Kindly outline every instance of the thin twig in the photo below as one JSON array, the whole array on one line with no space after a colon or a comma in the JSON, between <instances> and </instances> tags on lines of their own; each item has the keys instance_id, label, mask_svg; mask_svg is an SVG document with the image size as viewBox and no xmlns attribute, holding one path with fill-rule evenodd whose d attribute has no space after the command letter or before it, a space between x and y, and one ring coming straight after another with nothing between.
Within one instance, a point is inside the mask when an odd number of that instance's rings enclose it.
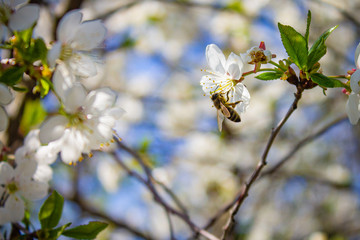
<instances>
[{"instance_id":1,"label":"thin twig","mask_svg":"<svg viewBox=\"0 0 360 240\"><path fill-rule=\"evenodd\" d=\"M180 200L169 187L168 187L162 182L155 179L154 180L155 182L163 188L166 193L170 196L178 207L187 215L188 215L188 212L186 208L182 202Z\"/></svg>"},{"instance_id":2,"label":"thin twig","mask_svg":"<svg viewBox=\"0 0 360 240\"><path fill-rule=\"evenodd\" d=\"M169 227L170 237L171 240L176 240L175 236L174 235L174 231L172 222L171 217L168 211L166 209L165 211L167 218Z\"/></svg>"},{"instance_id":3,"label":"thin twig","mask_svg":"<svg viewBox=\"0 0 360 240\"><path fill-rule=\"evenodd\" d=\"M339 13L343 15L343 17L347 19L352 23L358 28L360 28L360 22L348 12L345 10L340 8L334 4L330 2L326 2L322 0L311 0L314 2L319 4L323 4L329 6L330 6L336 9Z\"/></svg>"},{"instance_id":4,"label":"thin twig","mask_svg":"<svg viewBox=\"0 0 360 240\"><path fill-rule=\"evenodd\" d=\"M136 172L132 171L118 158L116 158L121 165L129 174L135 177L143 183L153 195L155 201L163 207L171 214L178 216L181 219L190 227L192 231L196 233L201 235L210 240L219 240L217 237L203 229L202 229L192 222L190 218L186 213L178 211L167 203L160 195L157 191L152 181L153 179L152 175L151 170L145 163L138 153L134 151L121 142L118 138L114 138L117 140L118 146L130 154L136 159L143 169L145 173L147 178L146 180Z\"/></svg>"},{"instance_id":5,"label":"thin twig","mask_svg":"<svg viewBox=\"0 0 360 240\"><path fill-rule=\"evenodd\" d=\"M67 198L77 203L80 208L91 215L99 217L111 223L117 227L125 230L134 235L142 238L143 239L150 240L154 240L155 238L147 234L142 232L134 227L129 225L129 224L120 220L114 218L102 212L101 212L94 207L89 205L82 197L79 191L78 192L79 186L79 181L80 175L79 177L80 171L80 163L76 168L73 176L74 196L71 198Z\"/></svg>"},{"instance_id":6,"label":"thin twig","mask_svg":"<svg viewBox=\"0 0 360 240\"><path fill-rule=\"evenodd\" d=\"M136 1L129 2L117 8L105 13L98 16L96 17L99 19L105 19L114 14L121 11L127 10L139 4L146 3L151 2L149 1L156 2L160 2L164 4L175 5L182 7L197 8L203 8L210 9L218 11L222 11L233 12L239 14L239 12L231 8L227 7L225 6L227 5L219 5L208 3L203 3L187 1L177 0L170 1L168 0L152 0L148 1L144 0L134 0ZM252 17L249 15L244 11L245 12L241 12L241 16L245 17L250 19Z\"/></svg>"},{"instance_id":7,"label":"thin twig","mask_svg":"<svg viewBox=\"0 0 360 240\"><path fill-rule=\"evenodd\" d=\"M259 179L261 179L266 176L268 176L272 173L276 171L283 166L284 163L293 157L295 153L312 141L319 137L331 129L338 124L344 121L347 117L345 116L341 116L323 127L317 131L299 141L287 155L280 160L277 164L267 171L262 174ZM202 228L207 229L208 229L213 226L216 221L235 204L237 200L240 196L242 192L241 190L236 196L234 200L226 205L221 209L211 218L209 220L205 226Z\"/></svg>"},{"instance_id":8,"label":"thin twig","mask_svg":"<svg viewBox=\"0 0 360 240\"><path fill-rule=\"evenodd\" d=\"M264 177L264 176L272 174L275 172L285 163L298 151L303 147L322 135L335 126L340 123L347 119L347 116L344 115L327 124L318 131L317 131L310 135L304 138L300 141L291 149L287 155L283 157L280 161L268 170L263 173L260 178Z\"/></svg>"},{"instance_id":9,"label":"thin twig","mask_svg":"<svg viewBox=\"0 0 360 240\"><path fill-rule=\"evenodd\" d=\"M297 89L297 93L294 94L295 98L293 102L288 111L284 117L278 124L275 129L272 130L271 134L267 143L261 159L256 168L249 179L244 185L241 194L237 198L235 204L230 212L230 216L224 228L223 234L221 238L222 240L227 239L227 237L232 231L235 224L235 216L243 202L248 195L250 189L252 185L260 174L260 173L263 168L267 163L267 157L273 143L280 130L294 111L297 109L298 102L301 98L303 90L300 86Z\"/></svg>"}]
</instances>

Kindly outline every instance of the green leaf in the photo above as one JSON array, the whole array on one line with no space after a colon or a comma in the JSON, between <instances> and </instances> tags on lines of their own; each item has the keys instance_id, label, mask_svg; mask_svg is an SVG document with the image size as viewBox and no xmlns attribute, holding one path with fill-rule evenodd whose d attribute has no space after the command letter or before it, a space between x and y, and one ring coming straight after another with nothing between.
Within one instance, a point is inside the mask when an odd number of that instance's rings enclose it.
<instances>
[{"instance_id":1,"label":"green leaf","mask_svg":"<svg viewBox=\"0 0 360 240\"><path fill-rule=\"evenodd\" d=\"M96 238L97 235L109 225L106 223L94 221L93 221L91 222L90 222L86 225L81 225L71 229L65 230L62 235L73 238L78 239L92 239Z\"/></svg>"},{"instance_id":2,"label":"green leaf","mask_svg":"<svg viewBox=\"0 0 360 240\"><path fill-rule=\"evenodd\" d=\"M1 82L7 85L12 86L19 82L22 79L24 72L27 69L24 67L14 66L5 70L2 74L0 78L0 82Z\"/></svg>"},{"instance_id":3,"label":"green leaf","mask_svg":"<svg viewBox=\"0 0 360 240\"><path fill-rule=\"evenodd\" d=\"M52 85L51 81L50 81L44 77L39 80L40 82L41 89L40 90L40 94L41 98L45 97L48 93L49 92Z\"/></svg>"},{"instance_id":4,"label":"green leaf","mask_svg":"<svg viewBox=\"0 0 360 240\"><path fill-rule=\"evenodd\" d=\"M38 38L33 41L32 42L29 49L27 53L28 55L29 60L32 62L39 60L46 63L47 55L47 48L45 43L42 39Z\"/></svg>"},{"instance_id":5,"label":"green leaf","mask_svg":"<svg viewBox=\"0 0 360 240\"><path fill-rule=\"evenodd\" d=\"M308 49L309 33L310 29L311 17L311 12L309 9L307 17L307 23L306 32L304 37L306 41L306 48Z\"/></svg>"},{"instance_id":6,"label":"green leaf","mask_svg":"<svg viewBox=\"0 0 360 240\"><path fill-rule=\"evenodd\" d=\"M23 133L27 134L34 126L38 125L43 122L47 115L46 111L41 103L40 99L36 99L34 100L28 100L25 104L24 112L20 123L20 128Z\"/></svg>"},{"instance_id":7,"label":"green leaf","mask_svg":"<svg viewBox=\"0 0 360 240\"><path fill-rule=\"evenodd\" d=\"M311 75L311 80L319 85L323 87L330 88L335 88L339 87L344 88L348 88L348 86L339 80L338 79L330 78L322 74L318 73L315 73Z\"/></svg>"},{"instance_id":8,"label":"green leaf","mask_svg":"<svg viewBox=\"0 0 360 240\"><path fill-rule=\"evenodd\" d=\"M55 240L59 238L65 230L65 229L71 225L71 223L68 223L55 229L53 229L50 231L49 232L49 239L53 239Z\"/></svg>"},{"instance_id":9,"label":"green leaf","mask_svg":"<svg viewBox=\"0 0 360 240\"><path fill-rule=\"evenodd\" d=\"M256 76L257 79L267 81L267 80L271 80L280 79L280 78L283 74L284 73L274 72L264 72L266 73L262 73Z\"/></svg>"},{"instance_id":10,"label":"green leaf","mask_svg":"<svg viewBox=\"0 0 360 240\"><path fill-rule=\"evenodd\" d=\"M57 240L61 235L64 232L65 228L69 227L71 224L72 223L68 223L55 229L41 229L37 231L37 236L39 240Z\"/></svg>"},{"instance_id":11,"label":"green leaf","mask_svg":"<svg viewBox=\"0 0 360 240\"><path fill-rule=\"evenodd\" d=\"M23 45L23 47L27 47L29 45L32 38L33 32L33 28L30 28L19 32L15 32L16 40L16 44L19 45Z\"/></svg>"},{"instance_id":12,"label":"green leaf","mask_svg":"<svg viewBox=\"0 0 360 240\"><path fill-rule=\"evenodd\" d=\"M334 26L323 33L315 42L309 51L307 63L307 66L309 70L326 54L327 48L325 44L325 41L329 36L337 27L338 26Z\"/></svg>"},{"instance_id":13,"label":"green leaf","mask_svg":"<svg viewBox=\"0 0 360 240\"><path fill-rule=\"evenodd\" d=\"M244 13L244 7L241 1L235 0L234 0L230 2L222 9L229 10L231 10L241 14Z\"/></svg>"},{"instance_id":14,"label":"green leaf","mask_svg":"<svg viewBox=\"0 0 360 240\"><path fill-rule=\"evenodd\" d=\"M307 64L307 59L308 51L306 41L304 37L293 28L291 26L283 25L280 23L278 23L278 27L281 35L281 39L287 53L292 61L298 66L300 70L306 70Z\"/></svg>"},{"instance_id":15,"label":"green leaf","mask_svg":"<svg viewBox=\"0 0 360 240\"><path fill-rule=\"evenodd\" d=\"M28 90L28 88L27 87L17 86L12 86L12 89L19 92L27 92Z\"/></svg>"},{"instance_id":16,"label":"green leaf","mask_svg":"<svg viewBox=\"0 0 360 240\"><path fill-rule=\"evenodd\" d=\"M48 197L48 198L44 203L41 208L39 214L39 219L43 230L44 229L50 229L56 227L61 217L62 213L64 200L62 196L55 191Z\"/></svg>"}]
</instances>

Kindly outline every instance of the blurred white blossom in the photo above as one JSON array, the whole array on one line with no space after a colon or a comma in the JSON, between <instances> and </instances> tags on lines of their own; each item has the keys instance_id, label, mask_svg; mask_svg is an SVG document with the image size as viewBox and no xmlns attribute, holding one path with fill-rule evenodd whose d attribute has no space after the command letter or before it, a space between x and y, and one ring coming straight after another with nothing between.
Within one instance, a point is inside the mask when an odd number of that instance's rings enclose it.
<instances>
[{"instance_id":1,"label":"blurred white blossom","mask_svg":"<svg viewBox=\"0 0 360 240\"><path fill-rule=\"evenodd\" d=\"M45 181L50 181L52 178L52 173L53 175L52 169L49 165L56 161L57 156L57 152L53 150L55 148L50 144L43 147L40 142L39 135L40 129L30 131L24 140L24 145L16 150L15 155L15 160L17 164L19 164L26 161L30 161L35 160L38 164L37 169L34 175L34 179Z\"/></svg>"},{"instance_id":2,"label":"blurred white blossom","mask_svg":"<svg viewBox=\"0 0 360 240\"><path fill-rule=\"evenodd\" d=\"M66 115L58 115L50 117L40 128L40 139L43 144L53 144L54 151L61 152L61 157L64 162L69 164L76 162L81 158L81 154L85 153L89 154L91 150L98 149L113 138L113 128L116 122L124 112L120 107L115 106L116 100L116 95L110 88L102 88L87 93L81 84L74 84L73 86L62 91L60 95L63 102Z\"/></svg>"},{"instance_id":3,"label":"blurred white blossom","mask_svg":"<svg viewBox=\"0 0 360 240\"><path fill-rule=\"evenodd\" d=\"M48 186L47 182L40 181L32 179L37 168L37 164L35 160L30 160L19 163L14 169L9 163L5 162L0 162L0 226L8 222L15 222L20 221L23 219L25 211L25 204L23 198L30 200L38 200L42 198L47 194Z\"/></svg>"},{"instance_id":4,"label":"blurred white blossom","mask_svg":"<svg viewBox=\"0 0 360 240\"><path fill-rule=\"evenodd\" d=\"M13 96L8 87L2 83L0 83L0 131L4 131L8 126L8 116L3 106L6 105L7 105L13 100Z\"/></svg>"},{"instance_id":5,"label":"blurred white blossom","mask_svg":"<svg viewBox=\"0 0 360 240\"><path fill-rule=\"evenodd\" d=\"M30 0L2 0L0 3L0 19L2 24L6 24L13 31L21 31L30 28L38 20L39 16L40 7L36 4L27 4Z\"/></svg>"},{"instance_id":6,"label":"blurred white blossom","mask_svg":"<svg viewBox=\"0 0 360 240\"><path fill-rule=\"evenodd\" d=\"M54 44L52 48L48 53L48 59L50 66L54 67L56 63L62 64L66 67L67 71L63 68L61 73L66 74L70 73L76 76L83 77L88 77L96 75L96 66L93 59L88 53L99 46L105 40L106 29L100 20L88 21L82 22L82 12L75 10L66 14L61 20L56 33L58 41Z\"/></svg>"},{"instance_id":7,"label":"blurred white blossom","mask_svg":"<svg viewBox=\"0 0 360 240\"><path fill-rule=\"evenodd\" d=\"M355 62L357 69L351 76L350 82L350 86L352 91L349 96L346 106L346 111L350 121L353 125L357 124L358 121L360 117L360 84L359 86L360 80L360 44L359 44L356 49L355 54Z\"/></svg>"}]
</instances>

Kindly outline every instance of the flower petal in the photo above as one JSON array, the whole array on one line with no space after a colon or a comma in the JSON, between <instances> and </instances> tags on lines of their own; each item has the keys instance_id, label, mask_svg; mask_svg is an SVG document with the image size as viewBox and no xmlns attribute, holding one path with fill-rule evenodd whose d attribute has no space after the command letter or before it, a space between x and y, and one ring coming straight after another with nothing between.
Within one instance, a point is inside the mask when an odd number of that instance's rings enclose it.
<instances>
[{"instance_id":1,"label":"flower petal","mask_svg":"<svg viewBox=\"0 0 360 240\"><path fill-rule=\"evenodd\" d=\"M0 131L3 131L7 129L9 120L8 121L8 116L6 112L3 107L0 106Z\"/></svg>"},{"instance_id":2,"label":"flower petal","mask_svg":"<svg viewBox=\"0 0 360 240\"><path fill-rule=\"evenodd\" d=\"M21 5L23 5L29 2L29 0L10 0L9 3L11 8L14 9L18 6Z\"/></svg>"},{"instance_id":3,"label":"flower petal","mask_svg":"<svg viewBox=\"0 0 360 240\"><path fill-rule=\"evenodd\" d=\"M57 30L57 39L61 41L63 43L71 43L78 30L79 25L80 26L83 14L78 10L73 10L64 15L64 16L60 21Z\"/></svg>"},{"instance_id":4,"label":"flower petal","mask_svg":"<svg viewBox=\"0 0 360 240\"><path fill-rule=\"evenodd\" d=\"M40 164L37 169L34 176L33 175L34 180L42 182L48 182L52 179L53 173L52 168L48 165L44 164Z\"/></svg>"},{"instance_id":5,"label":"flower petal","mask_svg":"<svg viewBox=\"0 0 360 240\"><path fill-rule=\"evenodd\" d=\"M86 113L93 114L99 114L113 106L116 100L116 94L109 88L102 88L90 92L87 96L85 102L86 102L84 106L85 108Z\"/></svg>"},{"instance_id":6,"label":"flower petal","mask_svg":"<svg viewBox=\"0 0 360 240\"><path fill-rule=\"evenodd\" d=\"M48 143L58 139L64 134L66 124L68 123L68 119L66 117L58 115L59 116L54 116L49 118L48 120L44 122L40 128L39 139L40 137L40 142L44 144L48 144Z\"/></svg>"},{"instance_id":7,"label":"flower petal","mask_svg":"<svg viewBox=\"0 0 360 240\"><path fill-rule=\"evenodd\" d=\"M84 87L79 83L75 83L70 89L65 92L65 96L64 105L67 113L75 113L79 111L79 108L85 104L85 100L87 95L87 93Z\"/></svg>"},{"instance_id":8,"label":"flower petal","mask_svg":"<svg viewBox=\"0 0 360 240\"><path fill-rule=\"evenodd\" d=\"M360 80L360 70L355 71L351 76L350 81L350 86L353 92L357 94L360 93L360 88L359 84Z\"/></svg>"},{"instance_id":9,"label":"flower petal","mask_svg":"<svg viewBox=\"0 0 360 240\"><path fill-rule=\"evenodd\" d=\"M92 57L79 53L75 53L67 62L67 64L74 74L78 76L86 78L89 77L95 76L97 73L96 65L95 64Z\"/></svg>"},{"instance_id":10,"label":"flower petal","mask_svg":"<svg viewBox=\"0 0 360 240\"><path fill-rule=\"evenodd\" d=\"M202 86L202 88L206 95L212 95L215 90L219 87L218 85L222 84L224 81L224 79L214 76L208 75L204 75L206 76L203 76L200 82L200 83Z\"/></svg>"},{"instance_id":11,"label":"flower petal","mask_svg":"<svg viewBox=\"0 0 360 240\"><path fill-rule=\"evenodd\" d=\"M27 161L23 161L18 164L15 169L15 176L18 180L21 183L25 182L29 182L33 176L36 171L38 165L36 161L32 159L28 159Z\"/></svg>"},{"instance_id":12,"label":"flower petal","mask_svg":"<svg viewBox=\"0 0 360 240\"><path fill-rule=\"evenodd\" d=\"M55 70L54 74L53 75L53 83L55 92L56 92L63 102L65 99L65 93L68 89L72 87L75 82L75 78L74 77L67 68L65 64L59 64Z\"/></svg>"},{"instance_id":13,"label":"flower petal","mask_svg":"<svg viewBox=\"0 0 360 240\"><path fill-rule=\"evenodd\" d=\"M51 164L55 162L57 158L57 154L60 152L60 148L61 144L59 142L55 141L54 142L50 142L48 145L44 146L42 146L36 151L35 156L36 161L40 164Z\"/></svg>"},{"instance_id":14,"label":"flower petal","mask_svg":"<svg viewBox=\"0 0 360 240\"><path fill-rule=\"evenodd\" d=\"M39 148L41 144L39 139L39 135L40 131L39 129L35 129L30 131L25 138L24 143L25 147L30 151L34 151L38 149Z\"/></svg>"},{"instance_id":15,"label":"flower petal","mask_svg":"<svg viewBox=\"0 0 360 240\"><path fill-rule=\"evenodd\" d=\"M18 9L15 13L10 16L9 21L9 28L15 31L21 31L30 28L37 21L39 17L40 7L36 4L28 4Z\"/></svg>"},{"instance_id":16,"label":"flower petal","mask_svg":"<svg viewBox=\"0 0 360 240\"><path fill-rule=\"evenodd\" d=\"M359 106L359 97L357 94L353 93L352 92L349 96L346 106L346 110L350 123L353 125L357 124L358 121L360 117Z\"/></svg>"},{"instance_id":17,"label":"flower petal","mask_svg":"<svg viewBox=\"0 0 360 240\"><path fill-rule=\"evenodd\" d=\"M62 45L60 41L55 43L54 43L52 47L48 52L47 57L48 62L50 67L53 68L55 67L57 59L59 59L61 53L62 47Z\"/></svg>"},{"instance_id":18,"label":"flower petal","mask_svg":"<svg viewBox=\"0 0 360 240\"><path fill-rule=\"evenodd\" d=\"M2 83L0 83L0 105L6 105L10 103L13 99L13 96L9 88L9 87Z\"/></svg>"},{"instance_id":19,"label":"flower petal","mask_svg":"<svg viewBox=\"0 0 360 240\"><path fill-rule=\"evenodd\" d=\"M246 87L242 83L238 83L237 85L232 88L229 94L230 98L229 102L234 103L238 101L242 101L239 103L238 103L234 109L240 114L246 111L250 103L250 94Z\"/></svg>"},{"instance_id":20,"label":"flower petal","mask_svg":"<svg viewBox=\"0 0 360 240\"><path fill-rule=\"evenodd\" d=\"M9 181L14 177L15 177L15 172L13 168L9 163L5 162L0 162L0 185L5 184Z\"/></svg>"},{"instance_id":21,"label":"flower petal","mask_svg":"<svg viewBox=\"0 0 360 240\"><path fill-rule=\"evenodd\" d=\"M111 116L115 118L117 120L121 118L126 112L125 110L120 107L114 107L106 111L106 114Z\"/></svg>"},{"instance_id":22,"label":"flower petal","mask_svg":"<svg viewBox=\"0 0 360 240\"><path fill-rule=\"evenodd\" d=\"M61 153L61 157L63 161L64 162L68 164L73 162L77 162L81 156L81 154L86 144L85 139L77 130L73 129L67 129L65 134Z\"/></svg>"},{"instance_id":23,"label":"flower petal","mask_svg":"<svg viewBox=\"0 0 360 240\"><path fill-rule=\"evenodd\" d=\"M225 69L226 60L224 55L220 49L214 44L211 44L206 47L206 56L207 62L210 68L214 71L222 74L226 74Z\"/></svg>"},{"instance_id":24,"label":"flower petal","mask_svg":"<svg viewBox=\"0 0 360 240\"><path fill-rule=\"evenodd\" d=\"M227 74L229 74L231 78L232 79L239 80L242 75L243 62L241 58L237 55L233 53L231 53L228 58L226 62L226 68Z\"/></svg>"},{"instance_id":25,"label":"flower petal","mask_svg":"<svg viewBox=\"0 0 360 240\"><path fill-rule=\"evenodd\" d=\"M2 225L9 222L18 222L22 220L24 216L25 210L25 205L22 199L18 198L15 194L11 194L6 201L4 207L0 209L0 225Z\"/></svg>"},{"instance_id":26,"label":"flower petal","mask_svg":"<svg viewBox=\"0 0 360 240\"><path fill-rule=\"evenodd\" d=\"M27 199L32 200L38 200L44 198L47 194L49 185L45 182L37 181L28 181L20 186L21 188L21 195Z\"/></svg>"},{"instance_id":27,"label":"flower petal","mask_svg":"<svg viewBox=\"0 0 360 240\"><path fill-rule=\"evenodd\" d=\"M359 43L356 49L355 54L355 59L354 57L356 67L358 68L356 69L360 69L360 43Z\"/></svg>"},{"instance_id":28,"label":"flower petal","mask_svg":"<svg viewBox=\"0 0 360 240\"><path fill-rule=\"evenodd\" d=\"M95 20L93 21L87 21L82 23L77 30L72 43L71 47L77 50L84 51L88 51L93 49L97 47L104 41L106 32L106 28L100 20Z\"/></svg>"}]
</instances>

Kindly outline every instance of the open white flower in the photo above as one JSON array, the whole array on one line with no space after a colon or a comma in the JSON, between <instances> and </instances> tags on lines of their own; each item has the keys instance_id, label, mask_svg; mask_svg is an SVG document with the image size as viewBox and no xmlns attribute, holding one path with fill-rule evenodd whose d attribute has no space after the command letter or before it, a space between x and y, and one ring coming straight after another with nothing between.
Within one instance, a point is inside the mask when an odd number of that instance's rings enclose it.
<instances>
[{"instance_id":1,"label":"open white flower","mask_svg":"<svg viewBox=\"0 0 360 240\"><path fill-rule=\"evenodd\" d=\"M24 140L24 145L16 150L15 155L15 160L17 164L20 164L21 162L35 160L38 164L37 169L34 175L34 179L49 182L52 178L52 173L53 175L52 169L49 165L56 161L57 156L57 152L55 147L51 144L44 146L42 146L40 142L39 135L40 129L36 129L31 131L30 131Z\"/></svg>"},{"instance_id":2,"label":"open white flower","mask_svg":"<svg viewBox=\"0 0 360 240\"><path fill-rule=\"evenodd\" d=\"M203 76L200 82L202 88L206 95L213 95L214 93L218 93L227 97L228 103L234 103L239 102L234 109L239 113L245 112L250 102L250 95L245 85L241 83L242 72L243 66L243 62L239 56L233 53L230 54L227 60L221 50L214 44L209 44L206 49L206 59L211 71L204 70L209 74L204 76Z\"/></svg>"},{"instance_id":3,"label":"open white flower","mask_svg":"<svg viewBox=\"0 0 360 240\"><path fill-rule=\"evenodd\" d=\"M81 159L81 153L89 154L91 150L98 149L104 144L112 140L113 136L113 128L116 122L124 112L120 107L115 106L116 100L116 95L110 88L103 88L92 91L88 94L81 84L75 84L71 87L63 91L59 96L62 98L67 116L60 115L54 116L47 120L40 128L40 141L45 144L50 143L57 152L61 152L61 157L64 162L69 164L74 163Z\"/></svg>"},{"instance_id":4,"label":"open white flower","mask_svg":"<svg viewBox=\"0 0 360 240\"><path fill-rule=\"evenodd\" d=\"M40 7L36 4L27 4L30 0L2 0L0 3L0 20L2 24L6 24L13 31L21 31L29 28L37 21L39 17Z\"/></svg>"},{"instance_id":5,"label":"open white flower","mask_svg":"<svg viewBox=\"0 0 360 240\"><path fill-rule=\"evenodd\" d=\"M62 74L68 74L66 70L70 71L73 74L80 77L88 77L96 75L96 66L92 58L87 53L97 47L104 41L106 30L100 20L82 22L82 12L75 10L66 14L61 20L56 32L58 41L53 46L48 55L48 59L50 66L54 67L56 63L62 64L66 65L66 69L63 68Z\"/></svg>"},{"instance_id":6,"label":"open white flower","mask_svg":"<svg viewBox=\"0 0 360 240\"><path fill-rule=\"evenodd\" d=\"M7 105L12 101L13 97L12 92L11 94L9 87L1 83L0 84L0 131L4 131L8 126L8 116L4 108L2 107L5 105Z\"/></svg>"},{"instance_id":7,"label":"open white flower","mask_svg":"<svg viewBox=\"0 0 360 240\"><path fill-rule=\"evenodd\" d=\"M30 200L38 200L46 196L48 188L48 184L42 181L34 180L33 176L37 168L37 164L35 160L28 160L30 161L25 161L18 164L15 169L11 165L6 162L1 162L0 165L0 225L10 222L15 222L20 221L23 219L25 211L25 206L24 202L22 198Z\"/></svg>"},{"instance_id":8,"label":"open white flower","mask_svg":"<svg viewBox=\"0 0 360 240\"><path fill-rule=\"evenodd\" d=\"M351 76L350 82L350 86L352 91L349 96L346 106L346 111L349 118L351 124L355 125L358 121L360 118L360 84L359 86L360 80L360 44L359 44L356 49L355 56L355 62L357 69Z\"/></svg>"}]
</instances>

